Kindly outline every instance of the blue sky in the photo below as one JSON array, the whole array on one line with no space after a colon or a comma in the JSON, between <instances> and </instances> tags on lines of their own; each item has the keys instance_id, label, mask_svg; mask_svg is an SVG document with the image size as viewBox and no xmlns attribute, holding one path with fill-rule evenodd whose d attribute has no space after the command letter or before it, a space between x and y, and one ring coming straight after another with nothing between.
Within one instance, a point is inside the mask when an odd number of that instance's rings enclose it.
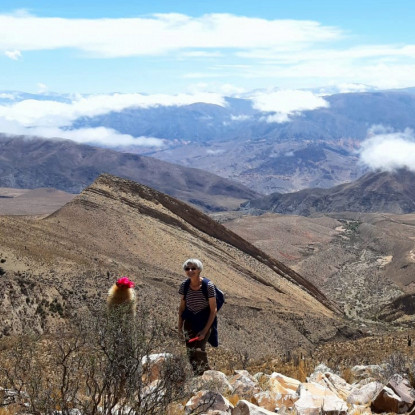
<instances>
[{"instance_id":1,"label":"blue sky","mask_svg":"<svg viewBox=\"0 0 415 415\"><path fill-rule=\"evenodd\" d=\"M414 85L415 63L415 31L412 19L415 14L415 1L323 0L189 1L98 1L2 0L0 4L0 90L17 90L29 92L102 93L126 93L167 94L214 92L224 95L241 94L257 89L288 89L334 87L344 90L365 89L360 84L383 88L398 88Z\"/></svg>"}]
</instances>

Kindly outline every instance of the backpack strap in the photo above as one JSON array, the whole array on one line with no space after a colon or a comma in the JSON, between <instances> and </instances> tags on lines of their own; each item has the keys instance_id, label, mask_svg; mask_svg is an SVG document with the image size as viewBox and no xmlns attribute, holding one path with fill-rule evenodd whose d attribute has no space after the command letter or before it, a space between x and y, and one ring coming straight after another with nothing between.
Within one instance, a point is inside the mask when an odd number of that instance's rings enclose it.
<instances>
[{"instance_id":1,"label":"backpack strap","mask_svg":"<svg viewBox=\"0 0 415 415\"><path fill-rule=\"evenodd\" d=\"M184 286L184 299L186 299L186 296L190 287L190 278L189 278L185 281Z\"/></svg>"},{"instance_id":2,"label":"backpack strap","mask_svg":"<svg viewBox=\"0 0 415 415\"><path fill-rule=\"evenodd\" d=\"M207 301L208 300L209 302L208 291L208 284L210 281L209 279L205 278L203 278L202 281L202 291Z\"/></svg>"}]
</instances>

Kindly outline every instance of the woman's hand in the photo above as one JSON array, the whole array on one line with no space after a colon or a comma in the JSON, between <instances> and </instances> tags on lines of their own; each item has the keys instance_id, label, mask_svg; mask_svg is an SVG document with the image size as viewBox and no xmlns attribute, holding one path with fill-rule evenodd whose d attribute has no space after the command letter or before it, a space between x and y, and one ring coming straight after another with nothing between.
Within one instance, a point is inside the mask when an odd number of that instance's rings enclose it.
<instances>
[{"instance_id":1,"label":"woman's hand","mask_svg":"<svg viewBox=\"0 0 415 415\"><path fill-rule=\"evenodd\" d=\"M206 334L206 332L204 331L200 331L202 332L199 332L197 336L198 338L198 340L203 340L205 338Z\"/></svg>"}]
</instances>

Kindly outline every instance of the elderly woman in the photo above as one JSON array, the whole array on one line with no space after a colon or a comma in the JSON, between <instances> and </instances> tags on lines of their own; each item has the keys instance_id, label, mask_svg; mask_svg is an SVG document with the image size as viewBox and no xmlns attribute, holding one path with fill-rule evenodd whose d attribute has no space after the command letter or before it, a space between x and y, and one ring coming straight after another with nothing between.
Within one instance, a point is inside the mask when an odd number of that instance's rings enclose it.
<instances>
[{"instance_id":1,"label":"elderly woman","mask_svg":"<svg viewBox=\"0 0 415 415\"><path fill-rule=\"evenodd\" d=\"M186 274L187 279L181 283L179 291L181 298L179 310L178 329L182 337L184 331L189 359L195 374L198 375L209 369L207 354L205 349L207 341L212 342L210 338L212 325L214 323L217 311L215 288L214 284L201 276L203 265L201 261L194 258L186 260L183 264L183 268Z\"/></svg>"}]
</instances>

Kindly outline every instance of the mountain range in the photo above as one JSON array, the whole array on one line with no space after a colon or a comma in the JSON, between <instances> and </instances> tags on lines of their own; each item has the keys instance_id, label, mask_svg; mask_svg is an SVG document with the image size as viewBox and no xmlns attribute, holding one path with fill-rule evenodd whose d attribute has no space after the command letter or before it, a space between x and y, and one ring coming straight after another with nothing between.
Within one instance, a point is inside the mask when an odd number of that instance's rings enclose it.
<instances>
[{"instance_id":1,"label":"mountain range","mask_svg":"<svg viewBox=\"0 0 415 415\"><path fill-rule=\"evenodd\" d=\"M294 111L278 120L278 111L259 111L253 99L227 98L224 106L203 103L181 106L159 106L151 108L131 108L94 117L85 117L76 121L74 127L94 127L103 126L138 137L143 136L165 138L165 146L148 150L144 148L129 149L167 161L190 167L197 167L240 182L261 193L290 192L312 187L329 187L354 180L369 170L361 163L358 152L361 142L367 138L372 128L381 126L385 131L402 131L415 128L415 95L411 89L372 92L335 94L323 97L328 106L302 111Z\"/></svg>"},{"instance_id":2,"label":"mountain range","mask_svg":"<svg viewBox=\"0 0 415 415\"><path fill-rule=\"evenodd\" d=\"M320 188L306 189L297 192L281 194L275 193L244 203L242 209L257 213L266 211L270 212L308 216L318 213L342 212L346 211L359 212L381 212L398 214L415 212L415 173L407 169L402 169L392 172L372 172L365 175L353 182L343 184L327 189Z\"/></svg>"},{"instance_id":3,"label":"mountain range","mask_svg":"<svg viewBox=\"0 0 415 415\"><path fill-rule=\"evenodd\" d=\"M368 167L361 162L359 150L362 142L372 135L384 132L400 132L415 128L415 95L412 87L407 89L333 94L318 97L325 104L309 110L302 109L301 97L297 98L292 110L286 109L285 98L268 92L274 99L265 106L258 103L257 95L267 96L267 91L254 91L239 98L226 96L221 105L200 102L186 105L169 105L161 103L144 107L132 104L127 108L101 111L101 115L77 117L69 126L65 124L65 129L75 133L77 129L103 127L134 137L153 137L163 140L163 145L155 147L131 144L127 147L120 147L118 142L101 144L112 149L154 157L175 164L204 170L238 182L261 194L284 193L314 187L328 188L343 183L353 181L368 172ZM69 111L75 97L55 94L35 95L5 91L0 97L0 104L7 106L24 101L57 101Z\"/></svg>"},{"instance_id":4,"label":"mountain range","mask_svg":"<svg viewBox=\"0 0 415 415\"><path fill-rule=\"evenodd\" d=\"M67 140L49 140L33 137L11 137L0 134L0 186L6 187L32 189L42 187L54 188L71 193L78 193L93 182L101 173L111 173L149 185L161 191L179 198L195 205L202 209L213 211L234 208L244 201L259 196L257 193L238 183L198 169L188 168L158 160L154 158L84 145Z\"/></svg>"}]
</instances>

